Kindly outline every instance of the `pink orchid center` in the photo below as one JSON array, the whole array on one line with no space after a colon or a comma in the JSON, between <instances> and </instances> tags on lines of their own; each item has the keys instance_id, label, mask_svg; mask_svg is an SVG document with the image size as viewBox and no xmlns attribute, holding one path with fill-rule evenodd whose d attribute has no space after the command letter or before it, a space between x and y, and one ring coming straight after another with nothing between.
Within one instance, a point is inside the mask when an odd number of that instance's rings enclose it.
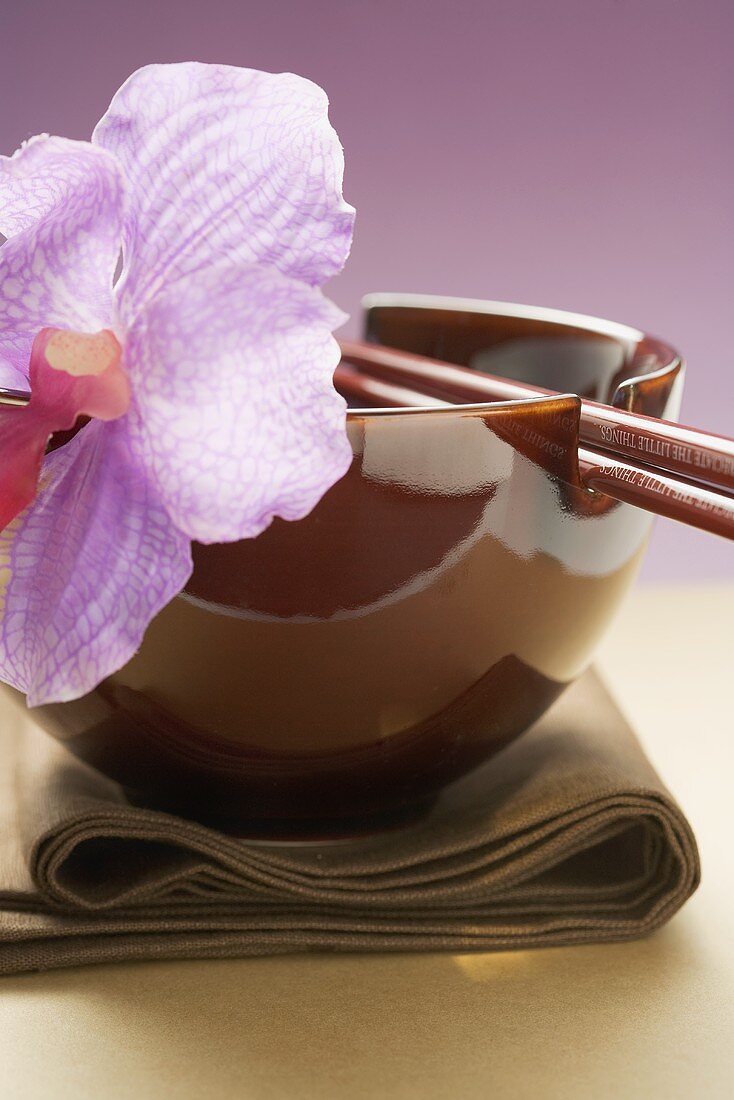
<instances>
[{"instance_id":1,"label":"pink orchid center","mask_svg":"<svg viewBox=\"0 0 734 1100\"><path fill-rule=\"evenodd\" d=\"M71 428L80 415L106 420L118 419L128 410L130 401L129 381L121 365L122 349L115 335L107 329L92 334L58 329L43 329L34 340L30 364L31 398L29 410L35 408L47 415L53 431Z\"/></svg>"},{"instance_id":2,"label":"pink orchid center","mask_svg":"<svg viewBox=\"0 0 734 1100\"><path fill-rule=\"evenodd\" d=\"M108 421L117 419L127 413L131 397L129 380L121 364L122 348L113 333L107 329L93 334L47 328L36 335L31 352L30 369L31 398L27 406L0 408L0 530L4 529L36 496L43 458L50 436L73 429L81 418L95 418Z\"/></svg>"},{"instance_id":3,"label":"pink orchid center","mask_svg":"<svg viewBox=\"0 0 734 1100\"><path fill-rule=\"evenodd\" d=\"M119 365L121 358L121 347L115 336L108 330L103 330L97 333L91 334L62 330L52 330L52 334L47 342L45 352L47 362L53 369L62 370L74 376L102 374L108 368Z\"/></svg>"}]
</instances>

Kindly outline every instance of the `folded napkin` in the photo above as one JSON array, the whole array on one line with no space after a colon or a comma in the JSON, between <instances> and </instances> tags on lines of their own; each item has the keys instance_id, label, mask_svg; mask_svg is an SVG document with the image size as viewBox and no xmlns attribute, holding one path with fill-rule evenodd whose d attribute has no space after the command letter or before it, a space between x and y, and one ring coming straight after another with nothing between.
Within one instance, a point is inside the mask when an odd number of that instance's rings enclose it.
<instances>
[{"instance_id":1,"label":"folded napkin","mask_svg":"<svg viewBox=\"0 0 734 1100\"><path fill-rule=\"evenodd\" d=\"M698 854L689 825L647 760L633 734L594 673L586 673L531 730L472 775L452 785L423 822L375 837L325 845L252 844L172 816L129 805L119 787L78 761L36 727L31 717L6 698L0 699L0 974L104 961L259 955L307 950L384 951L499 949L633 939L664 923L694 891L699 881Z\"/></svg>"}]
</instances>

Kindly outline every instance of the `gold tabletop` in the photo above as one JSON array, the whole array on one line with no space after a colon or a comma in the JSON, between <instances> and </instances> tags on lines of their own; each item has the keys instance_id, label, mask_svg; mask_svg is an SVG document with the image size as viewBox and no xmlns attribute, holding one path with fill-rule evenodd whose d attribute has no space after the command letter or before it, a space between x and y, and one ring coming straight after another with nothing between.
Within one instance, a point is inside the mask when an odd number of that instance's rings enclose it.
<instances>
[{"instance_id":1,"label":"gold tabletop","mask_svg":"<svg viewBox=\"0 0 734 1100\"><path fill-rule=\"evenodd\" d=\"M309 956L227 961L111 965L0 979L0 1096L5 1100L187 1100L206 1096L218 1100L414 1100L505 1100L581 1100L728 1097L734 1092L734 1063L730 1043L734 1006L734 859L730 842L734 752L734 584L638 588L628 600L603 647L598 664L661 775L683 807L699 840L703 865L703 886L671 924L648 940L636 943L477 955L363 956Z\"/></svg>"}]
</instances>

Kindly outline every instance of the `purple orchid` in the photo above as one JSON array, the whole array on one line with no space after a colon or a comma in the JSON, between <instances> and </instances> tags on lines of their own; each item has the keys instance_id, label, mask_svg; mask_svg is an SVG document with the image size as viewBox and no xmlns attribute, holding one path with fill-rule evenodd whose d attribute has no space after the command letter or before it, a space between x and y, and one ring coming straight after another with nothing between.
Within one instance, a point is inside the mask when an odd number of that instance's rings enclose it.
<instances>
[{"instance_id":1,"label":"purple orchid","mask_svg":"<svg viewBox=\"0 0 734 1100\"><path fill-rule=\"evenodd\" d=\"M331 380L340 353L331 332L345 318L318 288L342 267L350 248L354 211L342 199L343 152L327 117L327 98L320 88L298 76L189 63L145 67L127 79L88 143L40 135L0 162L0 230L8 239L0 250L0 387L32 391L30 405L0 410L0 662L0 678L26 693L30 705L79 697L125 663L139 646L148 623L185 585L192 571L190 541L221 542L256 536L277 516L293 521L304 516L347 468L352 456L345 432L345 407ZM64 445L44 455L50 435L79 425L79 417L92 418Z\"/></svg>"}]
</instances>

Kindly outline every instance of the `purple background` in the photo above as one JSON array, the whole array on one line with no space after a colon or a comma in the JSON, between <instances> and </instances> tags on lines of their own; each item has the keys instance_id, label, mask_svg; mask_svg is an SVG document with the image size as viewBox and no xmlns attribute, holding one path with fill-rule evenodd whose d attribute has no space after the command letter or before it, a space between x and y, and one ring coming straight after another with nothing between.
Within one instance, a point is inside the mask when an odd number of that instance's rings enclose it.
<instances>
[{"instance_id":1,"label":"purple background","mask_svg":"<svg viewBox=\"0 0 734 1100\"><path fill-rule=\"evenodd\" d=\"M2 63L0 67L0 151L9 152L30 134L45 131L86 138L117 87L130 72L146 62L196 59L302 73L326 87L347 158L346 195L358 208L357 237L347 272L331 285L331 295L354 315L364 291L413 290L556 306L625 321L665 338L687 355L689 370L683 420L725 434L734 434L734 355L731 350L734 180L734 5L727 0L375 0L355 3L320 0L144 0L2 0ZM732 544L659 520L645 569L647 578L734 576Z\"/></svg>"}]
</instances>

